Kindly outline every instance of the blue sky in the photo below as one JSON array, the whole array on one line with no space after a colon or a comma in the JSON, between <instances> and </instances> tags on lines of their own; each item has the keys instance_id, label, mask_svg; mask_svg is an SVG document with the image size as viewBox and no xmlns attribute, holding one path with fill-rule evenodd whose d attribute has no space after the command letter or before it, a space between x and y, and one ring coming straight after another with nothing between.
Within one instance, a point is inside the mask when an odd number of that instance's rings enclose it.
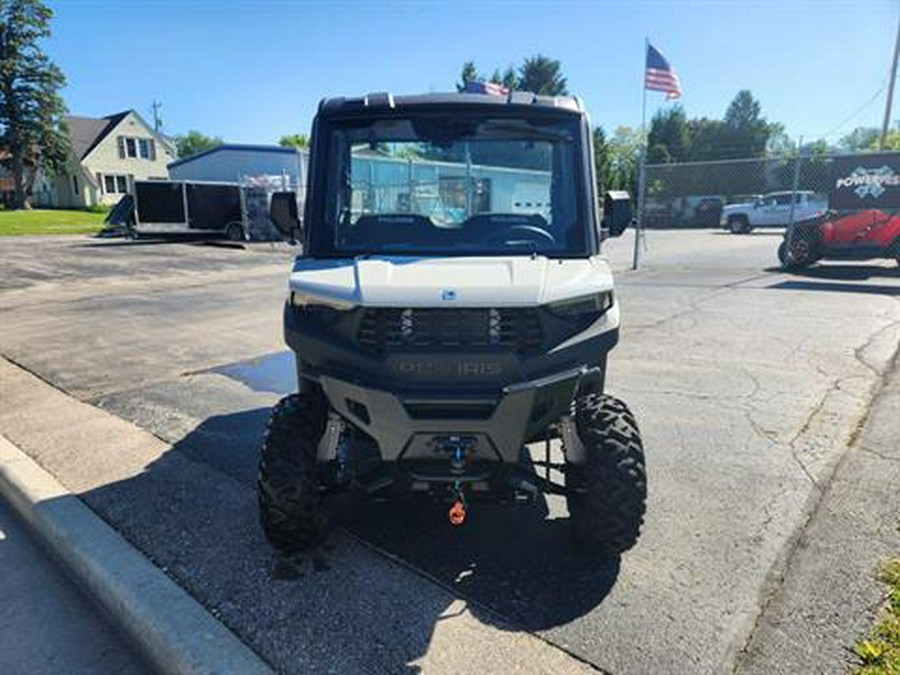
<instances>
[{"instance_id":1,"label":"blue sky","mask_svg":"<svg viewBox=\"0 0 900 675\"><path fill-rule=\"evenodd\" d=\"M584 97L595 122L608 129L640 123L644 37L648 37L678 70L685 94L682 102L689 116L720 117L737 90L748 87L760 100L767 118L783 122L791 135L834 140L858 125L880 125L886 93L873 97L886 84L900 7L898 0L662 1L553 2L484 0L455 2L234 0L50 0L56 16L47 49L69 78L64 95L73 114L98 116L134 107L149 120L152 99L161 100L166 133L175 134L194 128L236 142L274 142L285 133L307 132L319 98L386 90L396 93L451 90L464 61L471 58L483 72L517 63L539 52L561 60L571 91ZM662 94L649 93L648 111L664 103ZM893 118L900 119L900 94L897 90Z\"/></svg>"}]
</instances>

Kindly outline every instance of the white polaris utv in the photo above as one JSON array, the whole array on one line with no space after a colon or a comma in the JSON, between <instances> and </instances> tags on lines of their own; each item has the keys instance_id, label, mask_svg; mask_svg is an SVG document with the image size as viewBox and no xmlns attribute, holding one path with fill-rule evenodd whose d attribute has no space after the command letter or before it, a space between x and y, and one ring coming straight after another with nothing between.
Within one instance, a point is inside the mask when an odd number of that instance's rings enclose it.
<instances>
[{"instance_id":1,"label":"white polaris utv","mask_svg":"<svg viewBox=\"0 0 900 675\"><path fill-rule=\"evenodd\" d=\"M603 237L620 235L632 218L627 193L607 193L602 220L596 194L590 122L578 99L517 92L505 97L477 94L447 94L401 97L384 94L323 100L313 124L308 188L302 228L287 218L304 246L294 265L284 315L285 338L295 355L300 390L274 407L261 451L259 493L262 527L274 547L288 553L318 544L328 529L324 496L347 487L385 496L397 491L420 493L450 503L450 521L460 525L474 500L522 501L546 492L566 496L575 543L602 555L616 555L635 545L645 510L646 478L641 438L634 418L624 402L603 393L607 355L618 340L619 313L610 270L599 249ZM536 461L525 446L560 438L565 462Z\"/></svg>"}]
</instances>

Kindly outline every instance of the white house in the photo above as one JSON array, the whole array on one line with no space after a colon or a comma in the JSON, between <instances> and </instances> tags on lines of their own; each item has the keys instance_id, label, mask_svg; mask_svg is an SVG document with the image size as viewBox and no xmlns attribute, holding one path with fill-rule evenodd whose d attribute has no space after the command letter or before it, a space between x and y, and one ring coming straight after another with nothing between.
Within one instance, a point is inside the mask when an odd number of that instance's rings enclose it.
<instances>
[{"instance_id":1,"label":"white house","mask_svg":"<svg viewBox=\"0 0 900 675\"><path fill-rule=\"evenodd\" d=\"M81 208L98 204L115 204L123 194L133 192L134 180L168 179L167 165L178 155L174 143L166 137L154 131L136 111L128 110L101 118L69 116L64 119L70 137L71 153L65 170L56 177L39 171L32 188L32 203L37 206Z\"/></svg>"}]
</instances>

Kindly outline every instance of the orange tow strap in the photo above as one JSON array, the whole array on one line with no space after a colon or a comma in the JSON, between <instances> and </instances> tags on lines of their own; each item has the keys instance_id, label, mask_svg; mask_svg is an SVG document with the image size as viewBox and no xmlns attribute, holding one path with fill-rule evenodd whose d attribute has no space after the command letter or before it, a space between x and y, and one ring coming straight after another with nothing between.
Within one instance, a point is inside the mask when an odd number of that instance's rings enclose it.
<instances>
[{"instance_id":1,"label":"orange tow strap","mask_svg":"<svg viewBox=\"0 0 900 675\"><path fill-rule=\"evenodd\" d=\"M463 525L466 515L466 509L465 505L461 500L457 500L450 509L449 514L449 521L455 526Z\"/></svg>"}]
</instances>

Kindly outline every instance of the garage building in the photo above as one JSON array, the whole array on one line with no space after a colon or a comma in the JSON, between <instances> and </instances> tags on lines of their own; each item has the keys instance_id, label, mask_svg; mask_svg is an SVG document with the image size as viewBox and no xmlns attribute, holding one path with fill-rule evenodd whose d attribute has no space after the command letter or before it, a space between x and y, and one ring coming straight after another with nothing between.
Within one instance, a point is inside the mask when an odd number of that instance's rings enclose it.
<instances>
[{"instance_id":1,"label":"garage building","mask_svg":"<svg viewBox=\"0 0 900 675\"><path fill-rule=\"evenodd\" d=\"M225 144L175 161L168 165L170 180L232 182L241 182L248 178L267 176L284 176L290 186L302 185L306 160L305 152L292 148L270 145Z\"/></svg>"}]
</instances>

